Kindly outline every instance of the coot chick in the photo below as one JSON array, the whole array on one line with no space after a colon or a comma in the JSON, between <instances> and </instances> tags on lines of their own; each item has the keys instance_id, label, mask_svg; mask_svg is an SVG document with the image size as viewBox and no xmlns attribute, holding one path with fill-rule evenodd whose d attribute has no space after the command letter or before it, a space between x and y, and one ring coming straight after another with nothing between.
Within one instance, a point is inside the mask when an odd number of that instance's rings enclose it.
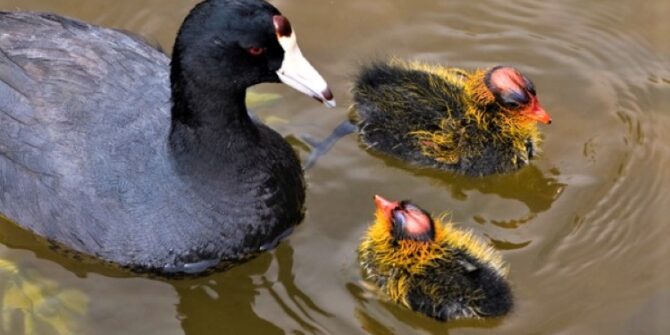
<instances>
[{"instance_id":1,"label":"coot chick","mask_svg":"<svg viewBox=\"0 0 670 335\"><path fill-rule=\"evenodd\" d=\"M335 103L325 81L302 55L289 21L273 6L262 0L207 0L197 5L184 20L174 45L172 63L164 54L136 38L123 33L51 14L0 12L0 128L0 212L14 222L55 243L132 270L166 276L203 273L215 269L223 269L250 258L273 246L302 220L305 195L302 170L294 149L276 132L250 118L245 105L246 88L262 82L284 82L332 107Z\"/></svg>"},{"instance_id":2,"label":"coot chick","mask_svg":"<svg viewBox=\"0 0 670 335\"><path fill-rule=\"evenodd\" d=\"M476 238L469 232L457 229L450 223L444 223L439 219L433 219L427 212L408 201L394 202L375 196L376 212L375 221L368 231L359 248L359 259L365 278L374 284L393 301L430 317L443 321L471 318L497 317L507 314L513 306L512 292L505 278L507 271L500 254Z\"/></svg>"},{"instance_id":3,"label":"coot chick","mask_svg":"<svg viewBox=\"0 0 670 335\"><path fill-rule=\"evenodd\" d=\"M472 176L482 176L512 172L528 164L530 159L537 155L541 138L535 122L551 123L551 118L539 104L534 84L514 67L497 66L487 70L466 71L459 69L393 59L387 62L378 62L363 68L358 76L353 89L354 98L352 121L357 124L360 139L363 144L374 151L389 155L416 165L435 168Z\"/></svg>"}]
</instances>

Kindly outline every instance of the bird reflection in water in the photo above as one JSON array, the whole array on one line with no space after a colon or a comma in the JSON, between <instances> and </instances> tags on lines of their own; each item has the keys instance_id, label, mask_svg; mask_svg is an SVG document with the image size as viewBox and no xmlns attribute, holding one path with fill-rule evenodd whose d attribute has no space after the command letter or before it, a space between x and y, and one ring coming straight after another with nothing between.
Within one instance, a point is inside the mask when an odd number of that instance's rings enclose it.
<instances>
[{"instance_id":1,"label":"bird reflection in water","mask_svg":"<svg viewBox=\"0 0 670 335\"><path fill-rule=\"evenodd\" d=\"M260 299L265 299L262 304L263 308L277 307L289 320L285 321L311 333L328 333L315 322L316 315L331 317L329 313L315 304L313 300L296 284L293 266L293 249L288 243L282 243L273 253L266 253L249 263L232 269L228 272L198 279L177 281L172 282L180 297L180 302L177 309L182 321L182 327L186 334L223 334L231 333L284 334L287 327L276 324L263 318L262 312L253 308ZM268 299L273 303L268 303Z\"/></svg>"},{"instance_id":2,"label":"bird reflection in water","mask_svg":"<svg viewBox=\"0 0 670 335\"><path fill-rule=\"evenodd\" d=\"M34 269L25 269L10 260L0 258L0 284L2 295L0 306L1 315L0 324L0 333L7 334L46 335L44 334L67 335L79 333L79 321L87 315L89 299L85 294L77 290L62 287L55 281L49 279Z\"/></svg>"}]
</instances>

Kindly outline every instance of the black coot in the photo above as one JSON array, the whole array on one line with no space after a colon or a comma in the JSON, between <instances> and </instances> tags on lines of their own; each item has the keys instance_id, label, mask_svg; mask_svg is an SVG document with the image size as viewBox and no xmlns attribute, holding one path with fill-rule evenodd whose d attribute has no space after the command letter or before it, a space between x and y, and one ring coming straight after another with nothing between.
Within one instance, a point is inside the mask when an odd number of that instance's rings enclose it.
<instances>
[{"instance_id":1,"label":"black coot","mask_svg":"<svg viewBox=\"0 0 670 335\"><path fill-rule=\"evenodd\" d=\"M262 82L283 82L333 107L334 100L324 80L302 55L289 22L274 6L259 0L207 0L196 6L186 18L175 42L172 64L166 56L140 40L118 31L94 26L51 14L0 12L0 214L45 238L83 253L138 271L163 275L200 273L249 259L287 234L303 218L304 182L300 163L291 146L276 132L249 119L244 101L246 88Z\"/></svg>"}]
</instances>

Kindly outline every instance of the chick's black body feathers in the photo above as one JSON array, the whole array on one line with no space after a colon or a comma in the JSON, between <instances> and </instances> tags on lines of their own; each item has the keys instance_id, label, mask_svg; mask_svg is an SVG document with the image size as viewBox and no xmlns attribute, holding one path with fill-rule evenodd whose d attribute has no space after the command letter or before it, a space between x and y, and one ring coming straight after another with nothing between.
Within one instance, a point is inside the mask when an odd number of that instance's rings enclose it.
<instances>
[{"instance_id":1,"label":"chick's black body feathers","mask_svg":"<svg viewBox=\"0 0 670 335\"><path fill-rule=\"evenodd\" d=\"M397 61L374 63L362 69L355 83L353 91L354 99L352 121L357 124L361 142L369 148L415 165L451 171L472 176L481 176L514 171L527 164L538 140L532 135L523 135L518 140L516 136L505 137L507 123L495 121L502 118L495 104L488 106L478 106L480 113L492 116L484 127L468 109L473 105L465 86L472 74L456 68L431 67ZM529 149L516 143L529 143Z\"/></svg>"},{"instance_id":2,"label":"chick's black body feathers","mask_svg":"<svg viewBox=\"0 0 670 335\"><path fill-rule=\"evenodd\" d=\"M409 308L432 318L442 321L449 321L470 318L487 318L504 316L513 309L513 299L511 290L506 280L494 269L470 255L465 250L450 249L446 246L449 254L443 258L437 259L421 273L411 273L402 268L388 269L380 265L374 250L368 250L362 254L361 262L366 278L374 282L383 291L389 290L391 286L403 281L406 288L400 299L407 302Z\"/></svg>"},{"instance_id":3,"label":"chick's black body feathers","mask_svg":"<svg viewBox=\"0 0 670 335\"><path fill-rule=\"evenodd\" d=\"M513 308L513 302L511 292L507 283L493 270L462 252L457 252L455 261L438 260L434 266L427 269L425 273L411 277L407 297L410 308L433 318L443 321L467 318L488 317L497 317L505 315Z\"/></svg>"}]
</instances>

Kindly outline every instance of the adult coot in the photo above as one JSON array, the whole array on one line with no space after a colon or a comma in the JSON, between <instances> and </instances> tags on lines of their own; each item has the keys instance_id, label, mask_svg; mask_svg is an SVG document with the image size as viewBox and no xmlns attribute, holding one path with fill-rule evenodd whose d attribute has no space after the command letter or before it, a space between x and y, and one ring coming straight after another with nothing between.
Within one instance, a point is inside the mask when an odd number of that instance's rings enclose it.
<instances>
[{"instance_id":1,"label":"adult coot","mask_svg":"<svg viewBox=\"0 0 670 335\"><path fill-rule=\"evenodd\" d=\"M261 0L208 0L197 5L187 16L176 38L171 65L168 57L137 38L115 30L98 27L51 14L0 12L0 214L53 242L136 271L164 275L193 274L241 262L272 246L303 218L304 188L302 169L293 149L279 134L249 118L245 105L245 89L259 83L281 81L334 107L335 102L324 80L302 55L289 21L273 6Z\"/></svg>"},{"instance_id":2,"label":"adult coot","mask_svg":"<svg viewBox=\"0 0 670 335\"><path fill-rule=\"evenodd\" d=\"M445 321L466 318L498 317L506 314L512 309L513 301L511 290L505 278L507 270L499 253L476 238L469 232L457 229L450 223L443 223L432 218L427 212L408 201L393 202L376 195L375 200L377 209L375 221L359 247L360 261L366 279L371 281L395 302L436 319Z\"/></svg>"},{"instance_id":3,"label":"adult coot","mask_svg":"<svg viewBox=\"0 0 670 335\"><path fill-rule=\"evenodd\" d=\"M378 62L364 68L357 78L354 89L353 119L357 125L361 141L369 148L420 166L426 166L472 176L482 176L515 171L528 164L529 160L537 155L540 136L536 122L550 123L551 119L539 103L534 85L528 78L512 67L500 66L485 70L472 71L393 59L387 62Z\"/></svg>"}]
</instances>

